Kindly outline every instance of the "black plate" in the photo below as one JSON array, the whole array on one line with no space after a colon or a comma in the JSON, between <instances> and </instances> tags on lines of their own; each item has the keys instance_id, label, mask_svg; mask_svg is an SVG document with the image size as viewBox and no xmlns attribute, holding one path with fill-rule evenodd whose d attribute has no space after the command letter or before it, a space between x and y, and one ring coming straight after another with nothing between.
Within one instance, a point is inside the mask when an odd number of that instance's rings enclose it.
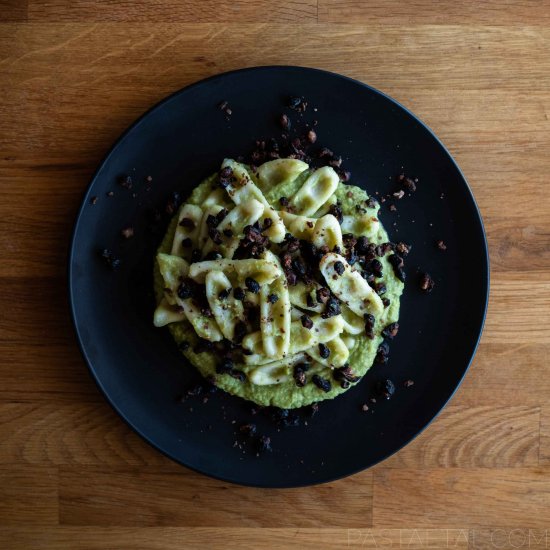
<instances>
[{"instance_id":1,"label":"black plate","mask_svg":"<svg viewBox=\"0 0 550 550\"><path fill-rule=\"evenodd\" d=\"M164 100L143 116L120 138L99 168L88 189L75 225L69 260L70 296L74 321L82 352L99 387L124 420L152 445L181 464L217 478L243 484L268 487L302 486L337 479L371 466L397 451L428 425L457 388L473 357L482 330L488 295L488 256L482 221L467 182L445 147L421 121L393 100L360 82L324 71L295 67L261 67L218 75L188 87ZM166 330L153 329L152 267L155 250L168 220L163 221L157 233L151 232L147 211L152 207L163 209L171 190L189 191L206 176L217 170L223 157L249 154L256 138L280 135L278 120L289 95L304 95L310 103L304 120L318 119L319 143L343 155L353 183L364 186L371 192L389 193L394 187L394 178L401 170L420 179L415 196L398 201L398 213L393 213L383 204L381 218L393 241L401 240L414 244L407 262L408 283L402 301L399 335L392 344L389 365L374 367L359 385L331 402L322 403L318 413L300 426L277 428L266 414L251 415L249 403L221 392L210 395L206 404L199 395L181 404L176 397L200 379L195 370L185 363ZM259 432L271 436L273 451L257 457L251 444L233 447L239 424L255 421ZM369 412L361 412L376 379L391 378L398 389L392 400L370 404ZM432 293L424 296L417 288L418 269L429 271L437 283ZM119 271L111 272L98 255L102 248L110 248L123 260ZM115 182L122 173L132 176L133 190L125 189ZM229 122L216 106L227 99L233 112ZM125 241L119 234L124 225L134 225L135 237ZM438 251L434 242L443 238L448 250ZM403 386L408 378L416 383L408 389ZM153 176L149 192L144 178Z\"/></svg>"}]
</instances>

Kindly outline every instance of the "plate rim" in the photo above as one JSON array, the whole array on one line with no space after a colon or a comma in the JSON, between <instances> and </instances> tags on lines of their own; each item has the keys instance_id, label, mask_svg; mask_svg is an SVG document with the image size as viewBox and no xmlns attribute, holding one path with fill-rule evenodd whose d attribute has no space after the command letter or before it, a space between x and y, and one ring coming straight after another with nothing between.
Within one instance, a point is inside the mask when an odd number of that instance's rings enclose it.
<instances>
[{"instance_id":1,"label":"plate rim","mask_svg":"<svg viewBox=\"0 0 550 550\"><path fill-rule=\"evenodd\" d=\"M73 223L68 246L66 271L67 281L67 294L71 320L80 352L89 374L104 398L122 420L151 447L177 464L185 467L192 471L217 480L242 486L271 489L297 488L331 483L355 475L383 462L400 451L424 432L440 414L449 403L463 383L477 352L483 333L487 316L490 291L490 273L491 269L487 236L482 216L477 202L467 179L456 161L442 141L428 125L410 110L392 97L376 88L357 79L335 72L317 68L295 65L282 65L278 64L247 67L217 73L191 83L171 93L155 103L130 123L110 146L95 169L82 194L80 204ZM155 443L128 419L126 415L109 396L96 372L86 352L78 325L75 304L73 285L73 260L77 230L93 186L100 173L123 140L134 130L152 113L185 92L204 85L213 80L241 73L271 71L273 70L304 71L318 72L331 77L345 80L362 87L390 102L418 123L423 129L427 131L446 155L464 183L474 208L474 213L480 226L483 263L483 284L485 297L482 304L476 338L464 368L456 385L427 423L399 446L369 465L358 468L346 473L324 477L316 481L300 483L254 483L234 478L207 473L170 454Z\"/></svg>"}]
</instances>

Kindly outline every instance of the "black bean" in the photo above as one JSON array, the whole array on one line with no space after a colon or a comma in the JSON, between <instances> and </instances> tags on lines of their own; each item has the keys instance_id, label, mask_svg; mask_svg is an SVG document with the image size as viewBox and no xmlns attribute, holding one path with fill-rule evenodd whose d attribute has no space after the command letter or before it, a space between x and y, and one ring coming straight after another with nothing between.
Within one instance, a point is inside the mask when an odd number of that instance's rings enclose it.
<instances>
[{"instance_id":1,"label":"black bean","mask_svg":"<svg viewBox=\"0 0 550 550\"><path fill-rule=\"evenodd\" d=\"M358 254L361 255L365 254L367 252L369 243L368 239L364 236L360 236L357 240L356 247L355 247Z\"/></svg>"},{"instance_id":2,"label":"black bean","mask_svg":"<svg viewBox=\"0 0 550 550\"><path fill-rule=\"evenodd\" d=\"M369 264L366 271L370 271L374 276L379 278L383 276L383 275L382 271L383 267L380 261L376 259L373 259Z\"/></svg>"},{"instance_id":3,"label":"black bean","mask_svg":"<svg viewBox=\"0 0 550 550\"><path fill-rule=\"evenodd\" d=\"M360 378L359 376L355 375L350 366L346 364L342 367L334 369L333 374L334 379L340 381L343 388L349 387L349 384L357 382Z\"/></svg>"},{"instance_id":4,"label":"black bean","mask_svg":"<svg viewBox=\"0 0 550 550\"><path fill-rule=\"evenodd\" d=\"M303 314L300 319L303 327L309 330L312 328L313 328L313 322L311 318L306 314Z\"/></svg>"},{"instance_id":5,"label":"black bean","mask_svg":"<svg viewBox=\"0 0 550 550\"><path fill-rule=\"evenodd\" d=\"M245 284L249 291L255 294L259 292L260 290L260 286L258 282L254 279L250 277L245 278Z\"/></svg>"},{"instance_id":6,"label":"black bean","mask_svg":"<svg viewBox=\"0 0 550 550\"><path fill-rule=\"evenodd\" d=\"M345 268L344 264L340 261L336 261L334 264L334 268L335 272L339 275L341 275L344 273L345 269Z\"/></svg>"},{"instance_id":7,"label":"black bean","mask_svg":"<svg viewBox=\"0 0 550 550\"><path fill-rule=\"evenodd\" d=\"M357 262L358 258L353 249L351 249L347 251L346 258L350 266L355 264Z\"/></svg>"},{"instance_id":8,"label":"black bean","mask_svg":"<svg viewBox=\"0 0 550 550\"><path fill-rule=\"evenodd\" d=\"M328 300L325 306L325 309L322 314L322 318L328 318L333 316L340 315L341 313L340 303L338 299L332 296Z\"/></svg>"},{"instance_id":9,"label":"black bean","mask_svg":"<svg viewBox=\"0 0 550 550\"><path fill-rule=\"evenodd\" d=\"M392 339L397 335L399 328L399 323L395 322L388 325L383 329L382 334L384 337Z\"/></svg>"},{"instance_id":10,"label":"black bean","mask_svg":"<svg viewBox=\"0 0 550 550\"><path fill-rule=\"evenodd\" d=\"M316 306L317 302L315 300L312 296L312 295L308 293L306 296L306 302L307 306L312 308Z\"/></svg>"},{"instance_id":11,"label":"black bean","mask_svg":"<svg viewBox=\"0 0 550 550\"><path fill-rule=\"evenodd\" d=\"M392 381L388 379L384 380L379 380L376 385L376 391L379 396L388 400L394 395L395 391L395 387Z\"/></svg>"},{"instance_id":12,"label":"black bean","mask_svg":"<svg viewBox=\"0 0 550 550\"><path fill-rule=\"evenodd\" d=\"M218 297L220 300L224 300L228 298L230 294L230 289L226 289L228 288L221 290L218 295Z\"/></svg>"},{"instance_id":13,"label":"black bean","mask_svg":"<svg viewBox=\"0 0 550 550\"><path fill-rule=\"evenodd\" d=\"M245 296L245 292L242 288L238 287L235 287L233 290L233 295L236 300L240 300L240 301L244 300Z\"/></svg>"},{"instance_id":14,"label":"black bean","mask_svg":"<svg viewBox=\"0 0 550 550\"><path fill-rule=\"evenodd\" d=\"M375 357L375 362L381 364L385 364L388 362L389 356L389 346L387 342L382 342L378 348L377 353Z\"/></svg>"},{"instance_id":15,"label":"black bean","mask_svg":"<svg viewBox=\"0 0 550 550\"><path fill-rule=\"evenodd\" d=\"M233 174L232 169L228 167L224 167L219 173L219 185L224 189L230 185Z\"/></svg>"},{"instance_id":16,"label":"black bean","mask_svg":"<svg viewBox=\"0 0 550 550\"><path fill-rule=\"evenodd\" d=\"M343 214L342 209L339 203L335 204L332 204L329 209L329 214L333 215L337 220L339 224L342 224L343 220Z\"/></svg>"},{"instance_id":17,"label":"black bean","mask_svg":"<svg viewBox=\"0 0 550 550\"><path fill-rule=\"evenodd\" d=\"M320 356L325 359L329 357L330 353L330 349L323 343L319 343L318 346Z\"/></svg>"},{"instance_id":18,"label":"black bean","mask_svg":"<svg viewBox=\"0 0 550 550\"><path fill-rule=\"evenodd\" d=\"M395 245L395 251L401 255L403 257L407 256L413 246L406 244L402 242L400 242Z\"/></svg>"},{"instance_id":19,"label":"black bean","mask_svg":"<svg viewBox=\"0 0 550 550\"><path fill-rule=\"evenodd\" d=\"M382 282L378 283L376 283L374 288L377 294L380 296L384 295L387 291L387 289L386 285Z\"/></svg>"},{"instance_id":20,"label":"black bean","mask_svg":"<svg viewBox=\"0 0 550 550\"><path fill-rule=\"evenodd\" d=\"M330 391L332 387L330 381L322 377L317 374L314 374L312 378L313 383L320 389L324 391L326 393Z\"/></svg>"},{"instance_id":21,"label":"black bean","mask_svg":"<svg viewBox=\"0 0 550 550\"><path fill-rule=\"evenodd\" d=\"M192 297L193 293L192 288L188 285L183 282L178 286L177 290L177 294L180 299L184 300Z\"/></svg>"},{"instance_id":22,"label":"black bean","mask_svg":"<svg viewBox=\"0 0 550 550\"><path fill-rule=\"evenodd\" d=\"M374 334L375 318L372 314L366 314L364 315L365 323L365 330L366 334L369 339L373 339L374 338Z\"/></svg>"},{"instance_id":23,"label":"black bean","mask_svg":"<svg viewBox=\"0 0 550 550\"><path fill-rule=\"evenodd\" d=\"M293 373L294 378L297 385L301 387L305 385L307 381L305 373L309 370L310 366L308 363L303 362L298 364L294 366Z\"/></svg>"},{"instance_id":24,"label":"black bean","mask_svg":"<svg viewBox=\"0 0 550 550\"><path fill-rule=\"evenodd\" d=\"M318 302L323 304L327 302L329 300L330 296L330 292L328 288L324 287L322 287L316 291L316 297Z\"/></svg>"},{"instance_id":25,"label":"black bean","mask_svg":"<svg viewBox=\"0 0 550 550\"><path fill-rule=\"evenodd\" d=\"M422 273L420 277L420 289L424 292L428 293L432 291L435 285L435 283L431 276L427 273Z\"/></svg>"},{"instance_id":26,"label":"black bean","mask_svg":"<svg viewBox=\"0 0 550 550\"><path fill-rule=\"evenodd\" d=\"M397 254L393 254L388 257L389 262L392 266L395 274L397 278L403 282L405 282L406 275L403 268L404 264L402 257Z\"/></svg>"}]
</instances>

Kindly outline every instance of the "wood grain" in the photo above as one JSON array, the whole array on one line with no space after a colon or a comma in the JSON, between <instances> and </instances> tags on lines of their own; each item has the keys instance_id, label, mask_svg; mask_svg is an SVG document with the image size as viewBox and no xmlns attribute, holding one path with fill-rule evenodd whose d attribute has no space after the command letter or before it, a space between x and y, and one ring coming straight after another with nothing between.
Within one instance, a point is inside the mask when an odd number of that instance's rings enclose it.
<instances>
[{"instance_id":1,"label":"wood grain","mask_svg":"<svg viewBox=\"0 0 550 550\"><path fill-rule=\"evenodd\" d=\"M58 482L57 469L39 466L30 467L19 465L0 466L0 530L3 526L18 525L56 525L58 521Z\"/></svg>"},{"instance_id":2,"label":"wood grain","mask_svg":"<svg viewBox=\"0 0 550 550\"><path fill-rule=\"evenodd\" d=\"M306 492L285 489L274 491L263 489L254 490L209 479L190 471L168 471L164 468L144 467L137 469L102 469L90 467L63 467L59 473L59 519L61 525L132 526L209 526L232 527L236 525L250 527L319 527L326 526L365 528L371 527L372 493L372 472L365 472L334 484L330 483L313 487ZM280 513L291 508L292 514Z\"/></svg>"},{"instance_id":3,"label":"wood grain","mask_svg":"<svg viewBox=\"0 0 550 550\"><path fill-rule=\"evenodd\" d=\"M319 21L344 23L349 22L359 23L422 24L463 24L510 25L527 24L542 25L550 23L550 2L531 0L492 0L481 2L474 0L464 0L460 3L449 0L413 0L408 2L390 3L379 0L319 0Z\"/></svg>"},{"instance_id":4,"label":"wood grain","mask_svg":"<svg viewBox=\"0 0 550 550\"><path fill-rule=\"evenodd\" d=\"M111 0L0 0L0 322L0 548L117 548L336 548L395 547L543 548L550 544L543 536L550 526L550 378L547 374L550 351L550 154L550 1L356 0L203 0ZM84 188L102 157L121 132L156 101L187 84L222 71L263 64L297 64L333 70L372 84L410 108L438 134L463 169L485 219L492 269L490 306L484 335L472 367L449 407L408 447L368 472L324 486L297 490L263 491L214 481L181 468L149 447L121 422L99 394L84 365L74 339L66 302L65 255L74 217Z\"/></svg>"},{"instance_id":5,"label":"wood grain","mask_svg":"<svg viewBox=\"0 0 550 550\"><path fill-rule=\"evenodd\" d=\"M467 549L473 536L468 529L397 529L313 528L251 528L233 527L221 529L212 527L127 528L123 527L107 528L62 526L54 528L48 527L40 530L14 527L0 532L0 543L5 542L27 550L43 549L45 540L48 546L60 550L93 550L105 548L115 548L119 550L135 550L138 543L140 550L180 550L183 546L187 549L203 549L208 542L209 548L236 548L244 550L255 550L259 547L286 550L291 547L302 548L307 550L353 548L394 548L405 547L411 550L419 550L425 548L450 547L458 549ZM480 543L486 541L491 533L483 533L486 538L479 538ZM540 533L532 533L532 541L535 534L540 538Z\"/></svg>"},{"instance_id":6,"label":"wood grain","mask_svg":"<svg viewBox=\"0 0 550 550\"><path fill-rule=\"evenodd\" d=\"M317 20L317 0L286 0L272 3L268 0L256 0L252 2L244 0L229 1L209 0L196 1L192 0L177 1L173 0L140 0L129 2L125 0L114 0L100 6L95 2L84 0L31 0L28 9L30 21L71 22L117 21L148 22L210 22L214 21L222 23L265 22L288 22Z\"/></svg>"},{"instance_id":7,"label":"wood grain","mask_svg":"<svg viewBox=\"0 0 550 550\"><path fill-rule=\"evenodd\" d=\"M427 528L435 525L456 528L466 525L473 529L489 525L505 529L518 526L529 529L543 526L550 522L550 481L548 469L538 468L489 469L485 468L433 469L428 471L421 469L391 469L377 468L374 477L373 508L373 528L400 526L404 528Z\"/></svg>"},{"instance_id":8,"label":"wood grain","mask_svg":"<svg viewBox=\"0 0 550 550\"><path fill-rule=\"evenodd\" d=\"M540 451L539 460L541 465L550 466L550 408L547 404L541 408L540 436Z\"/></svg>"}]
</instances>

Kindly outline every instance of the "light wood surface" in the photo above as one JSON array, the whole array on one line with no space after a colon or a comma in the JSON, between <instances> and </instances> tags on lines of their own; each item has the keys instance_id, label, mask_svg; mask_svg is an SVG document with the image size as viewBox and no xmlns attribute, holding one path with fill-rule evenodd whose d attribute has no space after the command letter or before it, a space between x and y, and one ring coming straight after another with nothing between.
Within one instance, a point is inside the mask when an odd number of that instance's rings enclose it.
<instances>
[{"instance_id":1,"label":"light wood surface","mask_svg":"<svg viewBox=\"0 0 550 550\"><path fill-rule=\"evenodd\" d=\"M0 0L0 421L0 548L254 548L267 547L548 548L550 539L550 1L469 1L243 0L228 1L202 0L112 0ZM330 69L370 83L405 104L435 130L456 158L472 186L486 224L492 263L492 290L485 332L474 364L450 406L417 440L387 461L351 478L314 488L274 491L244 488L218 482L178 467L132 434L99 395L86 370L75 343L66 305L65 255L71 227L83 190L101 157L123 129L152 104L192 81L226 70L264 64L296 64Z\"/></svg>"}]
</instances>

